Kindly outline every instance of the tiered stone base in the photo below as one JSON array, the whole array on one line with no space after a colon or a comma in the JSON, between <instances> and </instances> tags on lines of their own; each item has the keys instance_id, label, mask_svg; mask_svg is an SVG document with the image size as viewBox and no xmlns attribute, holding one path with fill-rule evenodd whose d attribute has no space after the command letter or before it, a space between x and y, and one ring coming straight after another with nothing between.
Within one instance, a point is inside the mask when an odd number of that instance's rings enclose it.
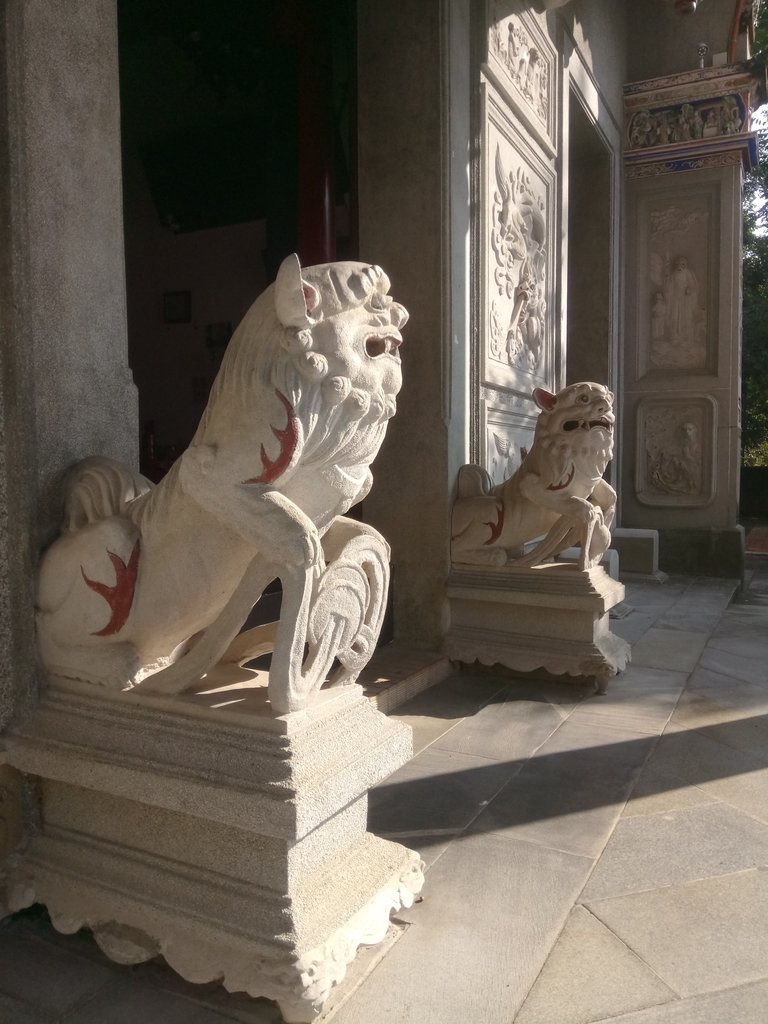
<instances>
[{"instance_id":1,"label":"tiered stone base","mask_svg":"<svg viewBox=\"0 0 768 1024\"><path fill-rule=\"evenodd\" d=\"M42 901L62 932L89 926L105 953L121 963L137 963L160 953L187 981L204 982L220 979L228 989L277 1000L286 1022L308 1022L320 1013L333 986L342 980L359 945L378 942L385 937L391 911L410 905L424 881L418 854L366 832L367 790L408 760L411 731L378 713L355 686L328 692L311 711L276 718L266 713L263 695L232 690L230 703L212 709L201 696L184 702L96 692L92 688L62 685L49 690L32 717L9 738L10 760L16 767L42 777L42 827L10 870L11 909Z\"/></svg>"},{"instance_id":2,"label":"tiered stone base","mask_svg":"<svg viewBox=\"0 0 768 1024\"><path fill-rule=\"evenodd\" d=\"M499 664L518 671L531 672L542 669L551 674L582 679L593 678L602 693L609 678L624 668L631 656L628 644L609 630L609 611L624 598L624 585L613 580L599 566L583 572L572 564L548 564L527 569L506 568L494 569L453 568L449 578L448 589L451 611L451 624L445 651L451 659L465 663Z\"/></svg>"}]
</instances>

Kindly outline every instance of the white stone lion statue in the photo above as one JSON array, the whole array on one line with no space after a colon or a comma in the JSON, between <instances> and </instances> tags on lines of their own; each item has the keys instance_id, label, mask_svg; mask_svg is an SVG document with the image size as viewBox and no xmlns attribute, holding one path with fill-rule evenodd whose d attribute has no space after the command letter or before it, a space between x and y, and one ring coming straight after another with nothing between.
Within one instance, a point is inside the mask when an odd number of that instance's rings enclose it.
<instances>
[{"instance_id":1,"label":"white stone lion statue","mask_svg":"<svg viewBox=\"0 0 768 1024\"><path fill-rule=\"evenodd\" d=\"M353 682L373 651L382 620L388 580L388 546L376 531L342 515L370 491L370 466L381 445L401 384L400 331L409 314L389 296L389 279L379 267L348 261L302 269L295 255L282 262L276 281L254 303L231 340L192 444L157 487L115 461L93 457L75 465L68 476L63 531L44 556L39 575L37 623L42 660L49 674L162 695L198 688L213 664L238 665L272 649L269 695L273 710L281 714L303 708L337 662L333 683ZM280 622L239 632L266 585L279 576L283 592Z\"/></svg>"},{"instance_id":2,"label":"white stone lion statue","mask_svg":"<svg viewBox=\"0 0 768 1024\"><path fill-rule=\"evenodd\" d=\"M567 387L555 394L538 387L532 397L541 411L536 424L533 445L515 474L495 488L487 472L480 466L466 465L459 470L458 493L452 516L452 562L530 568L573 545L581 545L579 566L582 570L597 564L610 544L610 528L615 514L616 492L602 477L613 453L613 395L604 385L583 381ZM524 545L543 536L542 541L524 556Z\"/></svg>"}]
</instances>

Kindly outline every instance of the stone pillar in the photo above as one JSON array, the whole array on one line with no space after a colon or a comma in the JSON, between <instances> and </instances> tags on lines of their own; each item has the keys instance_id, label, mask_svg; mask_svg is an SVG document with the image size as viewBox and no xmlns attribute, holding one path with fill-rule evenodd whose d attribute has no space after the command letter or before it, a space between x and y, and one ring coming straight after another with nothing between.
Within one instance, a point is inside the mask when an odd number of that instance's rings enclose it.
<instances>
[{"instance_id":1,"label":"stone pillar","mask_svg":"<svg viewBox=\"0 0 768 1024\"><path fill-rule=\"evenodd\" d=\"M449 566L449 524L455 476L465 457L466 324L463 303L468 236L467 159L469 131L468 81L456 83L469 65L466 1L446 3L435 0L404 0L393 17L389 6L369 0L361 0L358 9L359 53L359 108L358 123L360 259L380 262L397 286L398 297L412 313L403 347L404 385L398 400L398 411L376 463L376 485L364 504L364 517L385 535L392 548L395 628L397 640L435 649L440 646L447 625L445 587ZM452 39L461 39L464 51L451 60ZM462 177L453 189L453 161L461 162ZM455 106L448 108L447 91L456 87ZM464 217L462 229L453 234L457 219ZM450 141L457 131L463 134L452 148ZM451 287L451 272L456 271L455 291Z\"/></svg>"},{"instance_id":2,"label":"stone pillar","mask_svg":"<svg viewBox=\"0 0 768 1024\"><path fill-rule=\"evenodd\" d=\"M3 335L0 399L0 702L0 760L4 726L34 702L37 686L34 641L34 573L41 546L51 540L58 523L57 486L63 470L76 459L99 451L132 463L137 455L136 396L128 367L125 315L116 12L113 0L82 0L65 11L53 0L6 0L1 9L0 78L0 326ZM20 780L7 767L0 781L0 828L11 841L20 834L17 811Z\"/></svg>"},{"instance_id":3,"label":"stone pillar","mask_svg":"<svg viewBox=\"0 0 768 1024\"><path fill-rule=\"evenodd\" d=\"M627 85L625 91L626 252L626 332L624 370L624 441L622 526L659 529L662 570L740 577L743 570L743 529L738 525L740 341L741 207L743 170L755 157L755 139L748 131L756 80L741 65L690 72Z\"/></svg>"}]
</instances>

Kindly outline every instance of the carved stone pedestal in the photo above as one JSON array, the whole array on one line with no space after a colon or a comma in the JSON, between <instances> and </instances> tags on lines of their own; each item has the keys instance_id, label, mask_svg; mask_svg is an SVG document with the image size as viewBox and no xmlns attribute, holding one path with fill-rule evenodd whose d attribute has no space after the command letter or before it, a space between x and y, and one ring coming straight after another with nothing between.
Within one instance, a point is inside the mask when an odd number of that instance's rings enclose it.
<instances>
[{"instance_id":1,"label":"carved stone pedestal","mask_svg":"<svg viewBox=\"0 0 768 1024\"><path fill-rule=\"evenodd\" d=\"M410 904L424 881L418 854L366 832L367 790L404 763L411 753L410 730L375 711L357 685L323 691L310 710L276 717L268 713L265 687L231 685L174 701L63 683L49 689L32 716L8 738L10 762L18 768L41 777L42 826L10 869L11 910L39 901L46 905L57 928L68 933L87 925L106 954L121 963L136 963L160 954L189 982L221 980L227 989L277 1000L287 1022L309 1022L321 1011L332 987L342 979L360 944L380 942L386 932L391 911Z\"/></svg>"},{"instance_id":2,"label":"carved stone pedestal","mask_svg":"<svg viewBox=\"0 0 768 1024\"><path fill-rule=\"evenodd\" d=\"M511 568L487 569L453 568L447 586L451 609L451 622L446 652L451 659L467 663L500 664L517 671L530 672L543 669L552 674L594 679L602 693L609 678L624 668L630 657L629 645L609 630L609 610L624 598L624 587L598 566L581 572L575 564L546 564L527 569Z\"/></svg>"}]
</instances>

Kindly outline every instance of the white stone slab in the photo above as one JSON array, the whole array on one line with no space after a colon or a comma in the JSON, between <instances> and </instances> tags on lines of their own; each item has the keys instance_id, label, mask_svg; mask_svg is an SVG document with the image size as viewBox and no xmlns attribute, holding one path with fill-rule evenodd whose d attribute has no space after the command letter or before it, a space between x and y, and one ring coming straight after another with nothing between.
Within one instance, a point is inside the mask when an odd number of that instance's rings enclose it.
<instances>
[{"instance_id":1,"label":"white stone slab","mask_svg":"<svg viewBox=\"0 0 768 1024\"><path fill-rule=\"evenodd\" d=\"M464 1024L471 1020L488 1024L510 1024L551 949L589 870L590 861L526 843L505 841L491 836L474 836L452 844L429 872L429 896L408 915L413 923L380 966L333 1020L333 1024L391 1021L400 1024Z\"/></svg>"},{"instance_id":2,"label":"white stone slab","mask_svg":"<svg viewBox=\"0 0 768 1024\"><path fill-rule=\"evenodd\" d=\"M618 824L582 895L582 901L591 905L594 900L649 890L716 875L721 875L768 865L768 824L758 822L732 807L719 803L648 816L622 819Z\"/></svg>"},{"instance_id":3,"label":"white stone slab","mask_svg":"<svg viewBox=\"0 0 768 1024\"><path fill-rule=\"evenodd\" d=\"M759 982L719 993L677 1001L634 1013L606 1019L602 1024L726 1024L765 1024L765 1008L768 1003L768 982Z\"/></svg>"},{"instance_id":4,"label":"white stone slab","mask_svg":"<svg viewBox=\"0 0 768 1024\"><path fill-rule=\"evenodd\" d=\"M694 669L707 642L707 634L703 632L684 630L672 630L653 627L646 632L633 648L632 653L633 663L639 666L689 672Z\"/></svg>"},{"instance_id":5,"label":"white stone slab","mask_svg":"<svg viewBox=\"0 0 768 1024\"><path fill-rule=\"evenodd\" d=\"M576 906L572 912L561 935L515 1020L516 1024L584 1024L676 999L676 993L660 980L656 974L602 923L583 907Z\"/></svg>"},{"instance_id":6,"label":"white stone slab","mask_svg":"<svg viewBox=\"0 0 768 1024\"><path fill-rule=\"evenodd\" d=\"M666 983L683 996L706 993L768 978L768 871L752 870L676 885L623 897L589 902L587 907L638 954Z\"/></svg>"}]
</instances>

